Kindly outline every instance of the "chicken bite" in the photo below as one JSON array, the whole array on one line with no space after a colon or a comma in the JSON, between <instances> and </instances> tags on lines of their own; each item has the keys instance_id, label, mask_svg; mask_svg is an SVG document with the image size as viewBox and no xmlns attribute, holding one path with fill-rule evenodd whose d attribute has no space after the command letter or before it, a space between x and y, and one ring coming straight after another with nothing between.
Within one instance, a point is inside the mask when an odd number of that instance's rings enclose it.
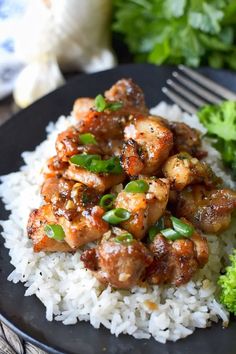
<instances>
[{"instance_id":1,"label":"chicken bite","mask_svg":"<svg viewBox=\"0 0 236 354\"><path fill-rule=\"evenodd\" d=\"M74 102L72 114L75 118L79 120L84 118L84 117L94 106L94 100L93 98L83 97L81 98L79 98Z\"/></svg>"},{"instance_id":2,"label":"chicken bite","mask_svg":"<svg viewBox=\"0 0 236 354\"><path fill-rule=\"evenodd\" d=\"M48 237L44 229L46 225L57 224L59 223L53 212L51 204L47 204L42 206L38 209L32 211L30 214L27 226L27 230L29 238L31 238L33 242L33 247L35 252L45 251L46 252L71 252L72 250L70 246L66 242L62 241L58 241L52 238Z\"/></svg>"},{"instance_id":3,"label":"chicken bite","mask_svg":"<svg viewBox=\"0 0 236 354\"><path fill-rule=\"evenodd\" d=\"M62 176L65 170L68 166L68 163L60 160L57 155L48 159L43 171L45 179L53 177L58 177L58 178Z\"/></svg>"},{"instance_id":4,"label":"chicken bite","mask_svg":"<svg viewBox=\"0 0 236 354\"><path fill-rule=\"evenodd\" d=\"M142 171L143 170L145 157L139 145L132 139L128 139L127 141L123 143L123 146L120 161L121 159L121 164L126 173L130 176L138 176L141 170Z\"/></svg>"},{"instance_id":5,"label":"chicken bite","mask_svg":"<svg viewBox=\"0 0 236 354\"><path fill-rule=\"evenodd\" d=\"M63 216L58 218L60 225L62 226L65 233L65 240L70 246L74 250L90 242L98 240L102 238L103 234L109 230L109 225L101 218L104 214L104 209L98 206L91 207L93 208L88 208L82 212L77 214L72 220L67 220L69 219Z\"/></svg>"},{"instance_id":6,"label":"chicken bite","mask_svg":"<svg viewBox=\"0 0 236 354\"><path fill-rule=\"evenodd\" d=\"M62 226L65 233L65 241L69 244L72 249L76 249L85 244L101 238L104 232L108 230L109 226L102 218L104 211L102 208L97 205L101 196L96 190L88 187L84 184L62 178L50 178L52 179L47 179L42 187L42 194L46 202L51 203L53 212L59 223Z\"/></svg>"},{"instance_id":7,"label":"chicken bite","mask_svg":"<svg viewBox=\"0 0 236 354\"><path fill-rule=\"evenodd\" d=\"M187 152L191 155L198 158L202 158L208 154L206 152L202 150L201 143L201 135L199 131L191 127L184 123L176 122L169 122L169 127L171 130L173 134L174 138L174 145L173 147L174 153L182 152L183 151Z\"/></svg>"},{"instance_id":8,"label":"chicken bite","mask_svg":"<svg viewBox=\"0 0 236 354\"><path fill-rule=\"evenodd\" d=\"M127 174L132 176L133 170L136 175L141 173L147 175L152 175L157 173L162 164L168 157L173 145L173 136L171 131L163 124L162 120L157 117L151 116L140 116L136 117L125 127L124 133L126 141L121 155L122 166ZM137 143L138 147L133 155L136 158L132 159L132 152L125 146L130 143L131 139ZM139 159L139 168L134 166L132 170L132 163L136 164Z\"/></svg>"},{"instance_id":9,"label":"chicken bite","mask_svg":"<svg viewBox=\"0 0 236 354\"><path fill-rule=\"evenodd\" d=\"M170 182L172 189L179 190L177 191L183 190L186 186L190 184L203 183L209 186L214 185L219 181L214 174L209 165L203 162L201 162L196 158L192 156L186 152L182 152L168 158L164 165L162 169L164 175Z\"/></svg>"},{"instance_id":10,"label":"chicken bite","mask_svg":"<svg viewBox=\"0 0 236 354\"><path fill-rule=\"evenodd\" d=\"M102 283L107 285L108 284L116 288L125 289L129 289L136 285L141 280L146 268L152 263L153 257L150 251L141 242L134 239L129 242L119 240L118 236L127 234L124 230L119 230L118 233L114 234L108 239L104 238L100 244L95 248L86 251L82 254L81 259L84 263L85 267L91 270L96 278Z\"/></svg>"},{"instance_id":11,"label":"chicken bite","mask_svg":"<svg viewBox=\"0 0 236 354\"><path fill-rule=\"evenodd\" d=\"M77 125L77 129L82 133L86 133L88 132L94 134L96 138L107 140L112 139L123 139L123 129L129 116L129 112L124 112L119 110L115 111L109 111L99 112L95 110L91 110L78 121Z\"/></svg>"},{"instance_id":12,"label":"chicken bite","mask_svg":"<svg viewBox=\"0 0 236 354\"><path fill-rule=\"evenodd\" d=\"M105 92L105 96L107 100L114 101L118 101L122 102L124 106L127 110L131 110L133 114L135 108L138 112L147 113L148 111L145 102L144 95L142 89L135 83L134 83L132 79L122 79L118 81L110 88L110 89Z\"/></svg>"},{"instance_id":13,"label":"chicken bite","mask_svg":"<svg viewBox=\"0 0 236 354\"><path fill-rule=\"evenodd\" d=\"M198 269L202 268L208 262L208 249L207 240L196 231L193 234L190 238L181 238L174 241L171 241L166 238L160 233L155 236L154 240L150 243L149 248L155 256L153 262L147 270L147 281L153 284L165 284L169 283L176 286L179 286L186 283L191 279Z\"/></svg>"},{"instance_id":14,"label":"chicken bite","mask_svg":"<svg viewBox=\"0 0 236 354\"><path fill-rule=\"evenodd\" d=\"M115 203L115 208L122 208L128 210L130 213L130 217L128 220L121 223L122 228L123 228L132 234L136 239L142 239L145 235L147 231L151 226L157 222L164 212L168 201L169 193L169 184L168 180L164 179L150 179L145 177L141 178L148 184L148 191L145 193L132 193L122 190L117 196Z\"/></svg>"},{"instance_id":15,"label":"chicken bite","mask_svg":"<svg viewBox=\"0 0 236 354\"><path fill-rule=\"evenodd\" d=\"M80 141L79 137L80 133L75 127L69 127L68 129L59 134L58 135L55 146L56 148L57 153L57 157L60 161L64 162L68 162L69 160L73 155L85 153L88 154L102 154L103 152L100 146L96 144L81 144Z\"/></svg>"},{"instance_id":16,"label":"chicken bite","mask_svg":"<svg viewBox=\"0 0 236 354\"><path fill-rule=\"evenodd\" d=\"M76 181L66 179L62 178L54 178L56 177L46 179L41 189L41 193L45 201L52 204L53 209L55 216L63 216L70 221L79 214L78 213L83 211L87 208L90 208L98 204L99 200L101 196L95 189L87 187L87 186L81 183L76 183Z\"/></svg>"},{"instance_id":17,"label":"chicken bite","mask_svg":"<svg viewBox=\"0 0 236 354\"><path fill-rule=\"evenodd\" d=\"M178 217L182 216L189 220L195 226L206 233L211 233L215 234L224 231L229 226L231 219L231 215L236 207L236 192L229 189L218 189L208 190L202 185L195 185L185 189L178 194L177 199L173 205L173 207Z\"/></svg>"},{"instance_id":18,"label":"chicken bite","mask_svg":"<svg viewBox=\"0 0 236 354\"><path fill-rule=\"evenodd\" d=\"M88 186L88 187L96 189L99 193L102 193L113 186L117 184L121 183L125 180L125 176L124 173L116 174L109 174L105 173L103 174L101 173L99 174L91 172L83 168L74 165L70 165L66 171L65 170L64 176L65 178L80 182Z\"/></svg>"}]
</instances>

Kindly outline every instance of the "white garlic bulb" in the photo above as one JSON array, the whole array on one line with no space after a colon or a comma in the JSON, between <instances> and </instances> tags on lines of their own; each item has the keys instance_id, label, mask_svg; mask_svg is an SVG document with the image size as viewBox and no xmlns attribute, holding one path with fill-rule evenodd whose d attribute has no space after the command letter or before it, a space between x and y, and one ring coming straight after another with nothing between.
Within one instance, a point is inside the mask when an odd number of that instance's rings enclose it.
<instances>
[{"instance_id":1,"label":"white garlic bulb","mask_svg":"<svg viewBox=\"0 0 236 354\"><path fill-rule=\"evenodd\" d=\"M34 61L27 65L21 72L16 80L14 89L13 94L14 99L16 103L19 107L24 108L36 100L48 93L52 91L64 83L64 79L61 73L56 60L48 57L44 57L37 61Z\"/></svg>"},{"instance_id":2,"label":"white garlic bulb","mask_svg":"<svg viewBox=\"0 0 236 354\"><path fill-rule=\"evenodd\" d=\"M87 72L92 72L107 69L113 67L116 63L115 58L109 46L109 24L111 8L111 0L35 0L30 2L21 24L19 32L16 37L16 51L19 58L28 64L17 80L14 96L19 106L24 107L57 86L63 81L59 68L76 70L81 69ZM42 70L48 74L40 78L39 71ZM52 61L55 60L54 66Z\"/></svg>"}]
</instances>

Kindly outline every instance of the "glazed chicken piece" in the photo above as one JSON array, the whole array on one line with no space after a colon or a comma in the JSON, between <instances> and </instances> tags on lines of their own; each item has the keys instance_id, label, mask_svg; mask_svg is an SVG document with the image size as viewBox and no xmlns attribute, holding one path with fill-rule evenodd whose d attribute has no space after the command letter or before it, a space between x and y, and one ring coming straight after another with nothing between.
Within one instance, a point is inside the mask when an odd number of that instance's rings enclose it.
<instances>
[{"instance_id":1,"label":"glazed chicken piece","mask_svg":"<svg viewBox=\"0 0 236 354\"><path fill-rule=\"evenodd\" d=\"M75 127L69 127L68 129L59 134L58 135L56 142L56 149L59 160L66 162L70 159L70 157L78 153L79 137L79 133Z\"/></svg>"},{"instance_id":2,"label":"glazed chicken piece","mask_svg":"<svg viewBox=\"0 0 236 354\"><path fill-rule=\"evenodd\" d=\"M191 127L184 123L174 122L168 122L169 126L172 132L174 137L174 141L173 152L176 153L184 151L188 152L191 155L195 157L200 158L204 157L208 154L202 150L201 147L201 136L199 131Z\"/></svg>"},{"instance_id":3,"label":"glazed chicken piece","mask_svg":"<svg viewBox=\"0 0 236 354\"><path fill-rule=\"evenodd\" d=\"M142 150L138 144L137 143L137 142L132 139L130 139L123 144L123 148L121 154L121 159L120 157L121 164L126 173L130 176L138 176L139 174L144 168L145 155L143 154Z\"/></svg>"},{"instance_id":4,"label":"glazed chicken piece","mask_svg":"<svg viewBox=\"0 0 236 354\"><path fill-rule=\"evenodd\" d=\"M55 156L54 156L49 159L48 160L43 172L45 178L58 177L58 178L62 176L65 170L68 166L68 162L64 162L58 159L57 155Z\"/></svg>"},{"instance_id":5,"label":"glazed chicken piece","mask_svg":"<svg viewBox=\"0 0 236 354\"><path fill-rule=\"evenodd\" d=\"M32 239L33 243L34 251L37 252L43 251L48 252L69 252L73 250L70 247L66 242L62 241L57 241L54 239L47 236L44 229L47 224L58 224L57 218L54 215L51 204L47 204L42 206L38 209L32 211L29 217L27 228L28 236Z\"/></svg>"},{"instance_id":6,"label":"glazed chicken piece","mask_svg":"<svg viewBox=\"0 0 236 354\"><path fill-rule=\"evenodd\" d=\"M147 270L146 277L147 275L147 281L153 284L164 284L169 283L176 286L179 286L186 283L191 279L198 269L203 267L208 262L208 249L207 240L195 231L191 238L182 238L174 241L170 241L161 234L157 234L153 241L149 246L149 248L154 255L154 260Z\"/></svg>"},{"instance_id":7,"label":"glazed chicken piece","mask_svg":"<svg viewBox=\"0 0 236 354\"><path fill-rule=\"evenodd\" d=\"M210 167L210 166L205 163L200 161L186 152L182 152L168 158L164 165L162 169L164 175L170 182L172 189L180 191L184 189L188 184L205 183L207 186L216 185L219 180L216 177Z\"/></svg>"},{"instance_id":8,"label":"glazed chicken piece","mask_svg":"<svg viewBox=\"0 0 236 354\"><path fill-rule=\"evenodd\" d=\"M72 126L58 135L56 142L56 146L57 156L60 161L64 162L68 162L68 161L73 155L78 154L86 153L87 154L103 154L103 152L100 146L96 144L80 144L79 137L80 133L76 128Z\"/></svg>"},{"instance_id":9,"label":"glazed chicken piece","mask_svg":"<svg viewBox=\"0 0 236 354\"><path fill-rule=\"evenodd\" d=\"M138 113L146 113L149 111L148 110L145 103L144 95L142 90L138 85L134 83L132 79L122 79L118 81L117 81L110 89L105 92L105 97L110 101L118 101L122 102L126 110L129 110L133 115L136 109Z\"/></svg>"},{"instance_id":10,"label":"glazed chicken piece","mask_svg":"<svg viewBox=\"0 0 236 354\"><path fill-rule=\"evenodd\" d=\"M189 220L192 224L206 233L218 233L224 230L229 226L231 219L231 215L236 207L236 192L229 189L218 189L208 190L202 185L195 185L187 188L178 194L176 201L173 206L178 217L182 216Z\"/></svg>"},{"instance_id":11,"label":"glazed chicken piece","mask_svg":"<svg viewBox=\"0 0 236 354\"><path fill-rule=\"evenodd\" d=\"M87 243L100 239L104 233L109 229L109 225L102 219L104 212L103 208L102 208L97 205L101 196L95 189L89 188L84 184L62 178L49 178L44 183L41 192L46 202L51 203L52 209L54 213L55 217L57 217L58 223L62 226L65 233L65 240L73 250Z\"/></svg>"},{"instance_id":12,"label":"glazed chicken piece","mask_svg":"<svg viewBox=\"0 0 236 354\"><path fill-rule=\"evenodd\" d=\"M45 201L52 204L53 210L56 216L63 216L70 221L80 212L85 210L85 208L90 208L94 206L99 202L101 195L99 195L95 189L89 188L85 185L81 183L76 183L76 181L64 179L65 178L54 178L47 178L42 186L41 193Z\"/></svg>"},{"instance_id":13,"label":"glazed chicken piece","mask_svg":"<svg viewBox=\"0 0 236 354\"><path fill-rule=\"evenodd\" d=\"M74 250L90 242L98 240L102 238L103 234L109 230L109 225L101 218L104 214L104 209L98 206L94 206L93 208L88 208L81 213L78 213L71 221L67 218L62 216L58 218L59 224L62 226L65 233L65 240L70 246Z\"/></svg>"},{"instance_id":14,"label":"glazed chicken piece","mask_svg":"<svg viewBox=\"0 0 236 354\"><path fill-rule=\"evenodd\" d=\"M121 223L121 227L129 232L137 239L142 239L145 235L148 229L157 222L159 218L163 215L168 201L169 195L169 184L168 180L164 179L150 179L143 177L145 178L141 178L146 181L149 186L149 190L145 193L131 193L124 190L119 193L115 201L115 208L123 208L129 211L131 215L129 219Z\"/></svg>"},{"instance_id":15,"label":"glazed chicken piece","mask_svg":"<svg viewBox=\"0 0 236 354\"><path fill-rule=\"evenodd\" d=\"M65 171L64 176L65 178L80 182L88 186L88 187L96 189L99 193L102 193L108 189L115 185L123 182L125 178L125 177L124 173L116 174L108 174L106 173L102 174L98 174L94 173L82 168L78 167L74 165L70 165L68 169Z\"/></svg>"},{"instance_id":16,"label":"glazed chicken piece","mask_svg":"<svg viewBox=\"0 0 236 354\"><path fill-rule=\"evenodd\" d=\"M132 175L131 173L139 174L152 175L156 173L162 164L168 157L173 145L173 137L172 133L163 123L158 117L150 116L138 116L133 119L125 128L124 132L125 136L125 142L121 158L122 166L127 174ZM138 143L133 152L130 150L131 141Z\"/></svg>"},{"instance_id":17,"label":"glazed chicken piece","mask_svg":"<svg viewBox=\"0 0 236 354\"><path fill-rule=\"evenodd\" d=\"M90 132L96 136L106 140L113 139L123 139L123 130L127 122L131 115L143 113L147 113L143 92L131 79L124 79L119 81L111 87L111 89L105 92L105 98L108 103L120 102L123 106L113 111L108 108L101 112L96 111L95 107L91 108L85 114L84 112L86 104L88 103L87 107L89 107L91 102L85 101L85 105L82 101L82 110L80 107L81 102L77 101L74 107L73 113L76 117L78 121L77 126L78 130L82 133Z\"/></svg>"},{"instance_id":18,"label":"glazed chicken piece","mask_svg":"<svg viewBox=\"0 0 236 354\"><path fill-rule=\"evenodd\" d=\"M76 117L78 120L83 119L90 109L91 110L94 106L94 100L93 98L83 97L81 98L79 98L74 102L73 109L72 113L74 117Z\"/></svg>"},{"instance_id":19,"label":"glazed chicken piece","mask_svg":"<svg viewBox=\"0 0 236 354\"><path fill-rule=\"evenodd\" d=\"M113 235L109 240L105 239L95 248L87 250L82 254L81 259L83 261L86 268L90 269L99 281L104 284L109 284L116 288L125 289L129 289L136 285L141 279L144 274L146 269L153 261L153 257L150 251L146 248L144 244L137 240L133 240L129 243L125 242L117 242L116 239L117 235ZM119 230L120 235L125 231Z\"/></svg>"},{"instance_id":20,"label":"glazed chicken piece","mask_svg":"<svg viewBox=\"0 0 236 354\"><path fill-rule=\"evenodd\" d=\"M78 119L77 128L81 133L86 133L88 132L94 134L96 138L100 138L104 140L115 139L123 139L123 129L129 116L129 112L124 112L120 110L115 111L111 111L105 110L107 111L99 112L94 110L91 110L82 118L79 121Z\"/></svg>"}]
</instances>

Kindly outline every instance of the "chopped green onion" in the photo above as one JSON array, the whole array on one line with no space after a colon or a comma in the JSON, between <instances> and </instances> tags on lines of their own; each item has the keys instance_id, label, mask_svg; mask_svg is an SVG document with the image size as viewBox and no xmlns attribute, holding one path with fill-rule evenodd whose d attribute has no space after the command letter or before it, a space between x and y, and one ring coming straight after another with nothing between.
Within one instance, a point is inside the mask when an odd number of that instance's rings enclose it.
<instances>
[{"instance_id":1,"label":"chopped green onion","mask_svg":"<svg viewBox=\"0 0 236 354\"><path fill-rule=\"evenodd\" d=\"M164 229L164 219L162 218L160 218L156 224L149 229L149 234L148 238L149 242L152 242L157 234L158 233L163 229Z\"/></svg>"},{"instance_id":2,"label":"chopped green onion","mask_svg":"<svg viewBox=\"0 0 236 354\"><path fill-rule=\"evenodd\" d=\"M86 144L92 144L97 145L97 142L93 134L89 133L84 133L86 134L80 134L79 137L80 142L85 145Z\"/></svg>"},{"instance_id":3,"label":"chopped green onion","mask_svg":"<svg viewBox=\"0 0 236 354\"><path fill-rule=\"evenodd\" d=\"M115 111L121 108L122 108L123 104L122 102L116 102L118 101L111 102L107 102L104 97L100 94L95 98L95 108L98 112L102 112L106 110L107 109L113 111Z\"/></svg>"},{"instance_id":4,"label":"chopped green onion","mask_svg":"<svg viewBox=\"0 0 236 354\"><path fill-rule=\"evenodd\" d=\"M88 169L89 164L90 165L92 161L97 160L101 160L101 156L99 155L79 154L81 155L73 155L70 159L70 160L73 164L78 165L80 166Z\"/></svg>"},{"instance_id":5,"label":"chopped green onion","mask_svg":"<svg viewBox=\"0 0 236 354\"><path fill-rule=\"evenodd\" d=\"M183 236L181 234L174 230L170 228L166 228L168 229L161 230L160 233L165 237L170 240L174 241L175 240L181 239Z\"/></svg>"},{"instance_id":6,"label":"chopped green onion","mask_svg":"<svg viewBox=\"0 0 236 354\"><path fill-rule=\"evenodd\" d=\"M100 94L96 96L95 101L95 107L98 112L101 112L105 110L107 106L107 104L104 97Z\"/></svg>"},{"instance_id":7,"label":"chopped green onion","mask_svg":"<svg viewBox=\"0 0 236 354\"><path fill-rule=\"evenodd\" d=\"M185 223L179 219L177 218L172 216L171 219L173 226L174 230L181 234L182 236L187 237L191 237L194 231L194 228L192 226Z\"/></svg>"},{"instance_id":8,"label":"chopped green onion","mask_svg":"<svg viewBox=\"0 0 236 354\"><path fill-rule=\"evenodd\" d=\"M127 184L124 190L127 192L132 193L145 193L147 192L149 188L149 184L144 180L134 180L136 181L132 181Z\"/></svg>"},{"instance_id":9,"label":"chopped green onion","mask_svg":"<svg viewBox=\"0 0 236 354\"><path fill-rule=\"evenodd\" d=\"M65 234L63 229L60 225L56 224L47 224L44 228L44 230L46 234L49 238L52 238L58 241L62 241L65 237Z\"/></svg>"},{"instance_id":10,"label":"chopped green onion","mask_svg":"<svg viewBox=\"0 0 236 354\"><path fill-rule=\"evenodd\" d=\"M103 215L102 219L109 223L114 225L119 224L119 223L127 220L130 218L130 214L128 210L121 208L115 208L117 209L113 209L107 212Z\"/></svg>"},{"instance_id":11,"label":"chopped green onion","mask_svg":"<svg viewBox=\"0 0 236 354\"><path fill-rule=\"evenodd\" d=\"M157 227L155 226L153 226L149 229L148 234L148 238L149 242L152 242L157 234L158 232Z\"/></svg>"},{"instance_id":12,"label":"chopped green onion","mask_svg":"<svg viewBox=\"0 0 236 354\"><path fill-rule=\"evenodd\" d=\"M106 173L119 174L123 172L123 170L120 164L119 158L117 157L112 157L112 158L105 160L98 160L100 161L94 160L92 161L88 169L92 172L99 173Z\"/></svg>"},{"instance_id":13,"label":"chopped green onion","mask_svg":"<svg viewBox=\"0 0 236 354\"><path fill-rule=\"evenodd\" d=\"M107 194L103 196L100 200L99 205L105 209L108 210L112 208L115 198L115 195L113 194Z\"/></svg>"},{"instance_id":14,"label":"chopped green onion","mask_svg":"<svg viewBox=\"0 0 236 354\"><path fill-rule=\"evenodd\" d=\"M124 243L128 244L132 243L134 239L132 234L128 233L123 233L125 234L121 234L117 236L114 240L115 242L120 243Z\"/></svg>"},{"instance_id":15,"label":"chopped green onion","mask_svg":"<svg viewBox=\"0 0 236 354\"><path fill-rule=\"evenodd\" d=\"M115 111L123 107L123 103L121 102L112 102L114 103L110 103L106 106L108 106L107 108L112 111Z\"/></svg>"},{"instance_id":16,"label":"chopped green onion","mask_svg":"<svg viewBox=\"0 0 236 354\"><path fill-rule=\"evenodd\" d=\"M105 160L101 160L101 156L97 155L82 154L80 155L74 155L70 158L70 162L71 162L76 165L80 166L92 172L97 173L104 173L119 174L123 172L123 170L120 164L119 158L117 157L113 157L109 159Z\"/></svg>"}]
</instances>

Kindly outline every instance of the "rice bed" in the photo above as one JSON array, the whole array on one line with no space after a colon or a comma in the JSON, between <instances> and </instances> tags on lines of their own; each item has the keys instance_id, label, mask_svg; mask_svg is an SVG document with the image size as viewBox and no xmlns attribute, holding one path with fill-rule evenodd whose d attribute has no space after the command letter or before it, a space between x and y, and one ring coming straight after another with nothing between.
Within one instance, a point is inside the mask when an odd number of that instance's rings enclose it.
<instances>
[{"instance_id":1,"label":"rice bed","mask_svg":"<svg viewBox=\"0 0 236 354\"><path fill-rule=\"evenodd\" d=\"M135 287L131 291L121 290L115 290L110 287L103 287L84 267L80 259L80 250L73 255L64 253L34 253L31 240L27 238L26 227L29 214L32 209L39 207L42 202L40 194L40 187L43 180L41 172L46 160L55 153L54 145L57 134L67 128L73 121L73 117L65 117L61 116L55 124L50 123L47 129L48 138L37 147L35 151L23 153L25 164L20 171L1 177L0 194L6 206L11 213L8 220L0 222L3 228L2 236L5 240L5 247L9 249L11 262L16 269L9 275L8 280L15 283L24 282L26 287L25 296L36 295L45 306L47 320L61 321L66 325L74 324L78 321L89 321L96 329L102 325L109 329L116 336L124 332L137 338L147 338L154 337L157 341L164 343L168 340L175 341L191 334L195 328L203 328L221 319L226 326L230 316L217 299L218 288L217 283L220 270L228 255L236 244L236 220L233 220L230 228L220 236L207 235L210 251L209 262L189 283L181 287L151 286L147 288ZM159 114L172 120L183 121L205 133L204 127L200 125L196 117L184 113L176 106L169 106L164 101L150 111ZM231 188L235 185L222 169L219 153L204 140L204 147L208 150L209 154L207 159L215 171Z\"/></svg>"}]
</instances>

